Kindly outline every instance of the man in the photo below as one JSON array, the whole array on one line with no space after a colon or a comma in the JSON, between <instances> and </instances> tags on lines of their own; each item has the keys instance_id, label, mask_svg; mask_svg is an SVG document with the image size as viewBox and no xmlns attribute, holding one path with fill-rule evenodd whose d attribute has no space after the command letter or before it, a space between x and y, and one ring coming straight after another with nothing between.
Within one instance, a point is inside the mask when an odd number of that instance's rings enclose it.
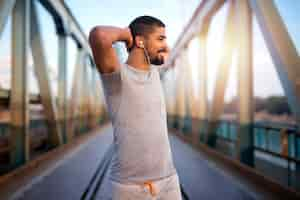
<instances>
[{"instance_id":1,"label":"man","mask_svg":"<svg viewBox=\"0 0 300 200\"><path fill-rule=\"evenodd\" d=\"M163 64L166 58L168 51L168 47L166 41L165 26L159 19L149 16L142 16L135 19L130 23L129 28L122 28L107 26L97 26L92 29L89 36L89 40L92 50L95 62L101 75L102 79L105 96L114 131L114 156L113 154L110 176L113 192L112 196L114 200L125 199L139 199L137 200L150 199L175 200L181 199L181 195L178 177L173 162L168 136L166 120L166 111L162 88L159 76L159 71L158 66ZM117 41L121 41L125 42L129 53L126 63L120 63L112 44Z\"/></svg>"}]
</instances>

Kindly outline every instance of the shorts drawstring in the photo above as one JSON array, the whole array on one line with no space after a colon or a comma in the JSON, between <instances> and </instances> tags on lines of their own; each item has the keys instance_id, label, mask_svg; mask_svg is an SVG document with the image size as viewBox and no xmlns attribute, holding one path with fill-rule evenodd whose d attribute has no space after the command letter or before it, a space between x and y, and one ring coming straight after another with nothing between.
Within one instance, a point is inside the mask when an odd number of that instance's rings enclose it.
<instances>
[{"instance_id":1,"label":"shorts drawstring","mask_svg":"<svg viewBox=\"0 0 300 200\"><path fill-rule=\"evenodd\" d=\"M147 181L143 183L143 187L147 187L148 185L149 189L149 190L152 196L154 196L158 193L157 192L155 188L155 186L152 181Z\"/></svg>"}]
</instances>

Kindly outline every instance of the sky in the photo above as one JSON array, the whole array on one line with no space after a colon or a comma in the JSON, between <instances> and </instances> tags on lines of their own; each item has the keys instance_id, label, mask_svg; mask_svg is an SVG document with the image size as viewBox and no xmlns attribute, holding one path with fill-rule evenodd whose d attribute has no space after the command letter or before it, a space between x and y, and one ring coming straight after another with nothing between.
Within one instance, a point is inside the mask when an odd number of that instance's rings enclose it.
<instances>
[{"instance_id":1,"label":"sky","mask_svg":"<svg viewBox=\"0 0 300 200\"><path fill-rule=\"evenodd\" d=\"M142 15L152 15L162 20L166 25L167 40L170 46L173 47L182 29L188 21L199 4L199 0L127 0L120 1L116 0L65 0L65 2L71 10L73 14L78 21L84 32L88 35L91 28L97 25L109 25L121 27L126 27L136 17ZM253 62L254 66L254 95L264 97L272 95L283 95L283 91L274 66L264 42L264 41L254 16L253 25L253 52L254 58ZM208 51L208 93L209 99L212 97L219 59L218 58L222 50L222 45L224 26L229 5L225 4L217 13L213 20L209 31L207 53ZM48 68L54 92L56 91L58 44L54 26L52 19L49 13L38 3L37 8L47 61L49 67ZM300 0L275 0L275 3L281 15L299 54L300 50L300 25L299 21L300 17L298 10L300 10ZM3 33L0 38L0 86L7 88L10 84L10 55L11 49L10 45L11 41L11 18L9 18ZM189 61L193 71L194 90L197 95L199 83L196 76L198 60L197 51L199 47L199 41L193 40L189 46ZM68 89L71 86L76 58L76 46L72 40L68 38ZM231 68L229 81L225 99L228 101L232 98L237 95L237 67L234 63ZM30 86L30 90L34 92L38 92L36 81L32 71L32 59L30 59Z\"/></svg>"}]
</instances>

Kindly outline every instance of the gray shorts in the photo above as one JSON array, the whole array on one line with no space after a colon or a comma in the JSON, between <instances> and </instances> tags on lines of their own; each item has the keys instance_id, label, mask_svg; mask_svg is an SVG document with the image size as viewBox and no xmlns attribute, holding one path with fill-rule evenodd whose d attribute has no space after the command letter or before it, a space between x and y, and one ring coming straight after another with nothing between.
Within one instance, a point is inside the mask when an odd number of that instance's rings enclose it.
<instances>
[{"instance_id":1,"label":"gray shorts","mask_svg":"<svg viewBox=\"0 0 300 200\"><path fill-rule=\"evenodd\" d=\"M150 182L146 182L139 185L137 184L124 184L113 181L112 182L112 199L115 200L181 200L181 194L178 175L174 173L174 175L158 180Z\"/></svg>"}]
</instances>

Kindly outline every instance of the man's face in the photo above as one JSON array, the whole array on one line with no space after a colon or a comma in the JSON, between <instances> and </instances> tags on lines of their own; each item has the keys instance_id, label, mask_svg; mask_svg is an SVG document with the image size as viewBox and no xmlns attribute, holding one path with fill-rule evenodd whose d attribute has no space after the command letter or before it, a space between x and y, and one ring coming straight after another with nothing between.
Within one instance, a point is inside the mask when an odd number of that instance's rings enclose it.
<instances>
[{"instance_id":1,"label":"man's face","mask_svg":"<svg viewBox=\"0 0 300 200\"><path fill-rule=\"evenodd\" d=\"M166 38L165 29L164 27L155 27L152 33L151 33L147 36L146 43L145 47L149 55L151 64L158 65L163 65L167 57L169 50L168 46L166 42Z\"/></svg>"}]
</instances>

